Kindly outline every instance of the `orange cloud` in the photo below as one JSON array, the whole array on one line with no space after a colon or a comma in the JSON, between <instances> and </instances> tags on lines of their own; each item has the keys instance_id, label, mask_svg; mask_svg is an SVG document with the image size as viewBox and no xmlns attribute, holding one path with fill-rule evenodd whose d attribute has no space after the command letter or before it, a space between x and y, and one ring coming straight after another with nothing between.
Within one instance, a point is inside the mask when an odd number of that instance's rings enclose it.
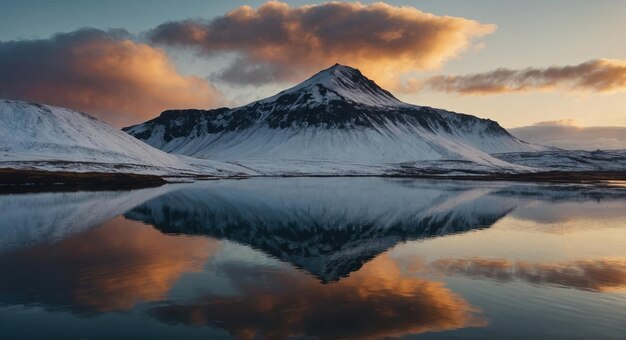
<instances>
[{"instance_id":1,"label":"orange cloud","mask_svg":"<svg viewBox=\"0 0 626 340\"><path fill-rule=\"evenodd\" d=\"M105 31L94 29L83 29L74 32L58 34L49 39L0 42L0 97L41 102L85 111L107 122L120 126L139 122L154 116L165 109L180 108L204 108L221 103L221 95L203 78L179 75L162 50L130 40L127 33L119 30Z\"/></svg>"},{"instance_id":2,"label":"orange cloud","mask_svg":"<svg viewBox=\"0 0 626 340\"><path fill-rule=\"evenodd\" d=\"M468 258L470 259L440 259L432 263L431 266L446 273L453 274L460 274L472 277L479 277L503 281L522 280L534 284L540 284L555 285L584 290L603 292L610 291L624 291L626 287L626 259L608 259L582 260L560 263L532 263L524 261L513 262L503 259Z\"/></svg>"},{"instance_id":3,"label":"orange cloud","mask_svg":"<svg viewBox=\"0 0 626 340\"><path fill-rule=\"evenodd\" d=\"M335 62L357 67L371 75L384 85L396 85L398 74L408 71L434 68L470 47L472 39L493 32L496 27L463 18L433 15L411 7L396 7L381 2L372 4L334 2L296 7L277 1L270 1L256 9L246 6L240 7L224 15L207 22L196 20L165 23L152 30L148 35L151 41L171 46L191 47L208 56L226 53L235 53L239 57L230 67L219 75L222 80L242 84L257 84L275 81L295 81Z\"/></svg>"},{"instance_id":4,"label":"orange cloud","mask_svg":"<svg viewBox=\"0 0 626 340\"><path fill-rule=\"evenodd\" d=\"M483 326L485 322L472 316L477 310L461 297L453 293L440 282L429 281L403 275L395 262L385 255L381 255L347 278L335 283L323 284L314 279L299 272L269 271L247 267L230 268L222 270L235 277L256 277L254 281L238 280L240 294L236 296L208 296L193 304L159 307L153 310L154 316L165 322L195 325L220 325L236 338L284 338L304 335L322 338L345 338L376 339L434 331L440 331L473 326Z\"/></svg>"},{"instance_id":5,"label":"orange cloud","mask_svg":"<svg viewBox=\"0 0 626 340\"><path fill-rule=\"evenodd\" d=\"M144 301L158 301L164 299L172 286L184 272L201 271L206 260L219 249L219 243L203 237L179 237L165 235L145 225L119 217L96 228L51 244L44 244L3 254L0 258L0 271L13 274L0 280L0 301L6 303L35 304L55 308L64 308L86 314L132 309L136 303Z\"/></svg>"},{"instance_id":6,"label":"orange cloud","mask_svg":"<svg viewBox=\"0 0 626 340\"><path fill-rule=\"evenodd\" d=\"M626 91L626 60L599 59L589 61L573 66L555 66L547 68L528 68L521 70L514 70L502 68L487 72L458 76L439 76L433 77L424 82L423 86L438 91L472 95L483 95L516 92L568 90L569 91L602 92L611 92Z\"/></svg>"}]
</instances>

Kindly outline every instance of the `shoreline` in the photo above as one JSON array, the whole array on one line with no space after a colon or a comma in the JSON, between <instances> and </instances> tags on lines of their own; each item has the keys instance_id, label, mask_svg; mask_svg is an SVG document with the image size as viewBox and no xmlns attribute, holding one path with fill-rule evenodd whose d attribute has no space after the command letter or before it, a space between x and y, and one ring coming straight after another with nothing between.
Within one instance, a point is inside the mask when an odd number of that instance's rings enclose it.
<instances>
[{"instance_id":1,"label":"shoreline","mask_svg":"<svg viewBox=\"0 0 626 340\"><path fill-rule=\"evenodd\" d=\"M14 169L10 168L0 168L0 194L60 191L93 191L126 190L161 186L170 183L177 183L177 181L170 181L166 179L183 178L192 181L227 179L236 180L251 178L286 178L367 177L394 178L429 179L477 181L500 181L570 184L584 184L603 183L609 181L626 181L626 171L552 171L532 173L455 175L415 174L348 175L333 175L295 174L251 176L240 176L218 177L201 175L197 176L163 176L126 173L78 172Z\"/></svg>"}]
</instances>

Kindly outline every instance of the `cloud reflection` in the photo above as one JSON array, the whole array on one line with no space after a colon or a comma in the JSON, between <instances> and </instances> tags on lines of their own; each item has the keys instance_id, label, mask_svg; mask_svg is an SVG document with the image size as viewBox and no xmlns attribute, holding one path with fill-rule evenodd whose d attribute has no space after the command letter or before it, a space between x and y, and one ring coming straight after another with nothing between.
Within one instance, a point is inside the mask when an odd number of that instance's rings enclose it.
<instances>
[{"instance_id":1,"label":"cloud reflection","mask_svg":"<svg viewBox=\"0 0 626 340\"><path fill-rule=\"evenodd\" d=\"M584 260L556 263L533 263L525 261L512 261L503 259L470 258L464 259L443 258L430 263L432 267L447 274L458 274L474 278L484 278L507 282L518 280L540 285L552 285L589 291L600 292L622 291L626 289L626 259L602 259Z\"/></svg>"},{"instance_id":2,"label":"cloud reflection","mask_svg":"<svg viewBox=\"0 0 626 340\"><path fill-rule=\"evenodd\" d=\"M272 271L240 264L232 264L221 269L227 276L232 278L238 294L234 296L208 295L190 304L175 304L156 308L151 312L158 319L171 324L204 325L220 326L236 338L285 338L290 336L303 335L325 338L379 338L484 325L484 321L474 317L477 310L461 297L445 287L443 283L424 280L404 275L395 262L385 255L381 255L347 278L335 283L323 284L308 276L296 271Z\"/></svg>"},{"instance_id":3,"label":"cloud reflection","mask_svg":"<svg viewBox=\"0 0 626 340\"><path fill-rule=\"evenodd\" d=\"M0 272L7 273L0 281L0 302L16 304L39 305L53 309L64 309L87 315L95 313L131 309L137 303L144 301L156 301L164 299L172 286L184 272L201 271L204 263L219 247L219 243L205 238L168 236L138 223L117 218L87 232L71 236L55 243L39 245L3 253L0 259Z\"/></svg>"}]
</instances>

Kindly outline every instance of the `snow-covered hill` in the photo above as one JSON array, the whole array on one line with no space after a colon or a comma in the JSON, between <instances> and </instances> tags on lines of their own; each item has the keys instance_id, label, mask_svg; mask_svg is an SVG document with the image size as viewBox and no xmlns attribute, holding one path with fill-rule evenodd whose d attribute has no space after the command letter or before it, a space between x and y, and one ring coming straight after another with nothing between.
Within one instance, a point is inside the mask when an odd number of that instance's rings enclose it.
<instances>
[{"instance_id":1,"label":"snow-covered hill","mask_svg":"<svg viewBox=\"0 0 626 340\"><path fill-rule=\"evenodd\" d=\"M68 109L39 104L8 100L0 100L0 167L35 168L53 170L151 173L164 175L173 174L192 174L201 173L206 174L235 173L246 170L230 164L205 160L200 160L169 154L154 148L121 131L114 128L86 114Z\"/></svg>"},{"instance_id":2,"label":"snow-covered hill","mask_svg":"<svg viewBox=\"0 0 626 340\"><path fill-rule=\"evenodd\" d=\"M547 171L626 171L626 150L587 151L579 150L552 150L554 151L533 152L494 154L495 157L505 161Z\"/></svg>"},{"instance_id":3,"label":"snow-covered hill","mask_svg":"<svg viewBox=\"0 0 626 340\"><path fill-rule=\"evenodd\" d=\"M129 127L124 130L154 147L172 153L216 160L236 162L267 174L306 173L334 174L341 173L382 173L401 164L419 167L422 160L438 161L450 159L449 165L464 170L472 168L471 164L486 172L529 170L528 168L511 164L488 155L492 153L540 151L547 148L524 142L514 137L493 121L433 108L411 105L402 102L351 67L335 65L318 73L302 83L268 98L234 109L223 108L211 110L172 110L163 112L160 116L143 124Z\"/></svg>"}]
</instances>

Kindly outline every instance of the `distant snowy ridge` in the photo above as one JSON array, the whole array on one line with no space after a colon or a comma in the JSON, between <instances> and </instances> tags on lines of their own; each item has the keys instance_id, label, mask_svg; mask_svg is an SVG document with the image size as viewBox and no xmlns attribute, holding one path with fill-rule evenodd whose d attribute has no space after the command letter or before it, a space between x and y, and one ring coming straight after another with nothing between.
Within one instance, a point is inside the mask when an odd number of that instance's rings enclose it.
<instances>
[{"instance_id":1,"label":"distant snowy ridge","mask_svg":"<svg viewBox=\"0 0 626 340\"><path fill-rule=\"evenodd\" d=\"M230 164L194 159L170 154L154 148L86 114L69 109L33 103L9 100L0 100L0 167L31 168L53 170L148 173L161 175L188 174L232 174L247 170Z\"/></svg>"},{"instance_id":2,"label":"distant snowy ridge","mask_svg":"<svg viewBox=\"0 0 626 340\"><path fill-rule=\"evenodd\" d=\"M549 151L526 153L513 153L495 154L494 156L505 161L547 171L626 171L626 150L587 151L577 150L553 150Z\"/></svg>"},{"instance_id":3,"label":"distant snowy ridge","mask_svg":"<svg viewBox=\"0 0 626 340\"><path fill-rule=\"evenodd\" d=\"M234 109L223 108L212 110L167 110L158 117L145 123L125 128L128 133L161 150L177 154L236 163L255 169L265 174L293 173L298 174L375 173L407 164L418 166L420 161L434 161L447 160L471 163L482 171L493 172L532 171L527 167L515 165L490 156L491 153L544 151L549 148L524 142L514 137L493 121L433 108L417 106L402 102L351 67L334 65L303 82L274 96Z\"/></svg>"}]
</instances>

